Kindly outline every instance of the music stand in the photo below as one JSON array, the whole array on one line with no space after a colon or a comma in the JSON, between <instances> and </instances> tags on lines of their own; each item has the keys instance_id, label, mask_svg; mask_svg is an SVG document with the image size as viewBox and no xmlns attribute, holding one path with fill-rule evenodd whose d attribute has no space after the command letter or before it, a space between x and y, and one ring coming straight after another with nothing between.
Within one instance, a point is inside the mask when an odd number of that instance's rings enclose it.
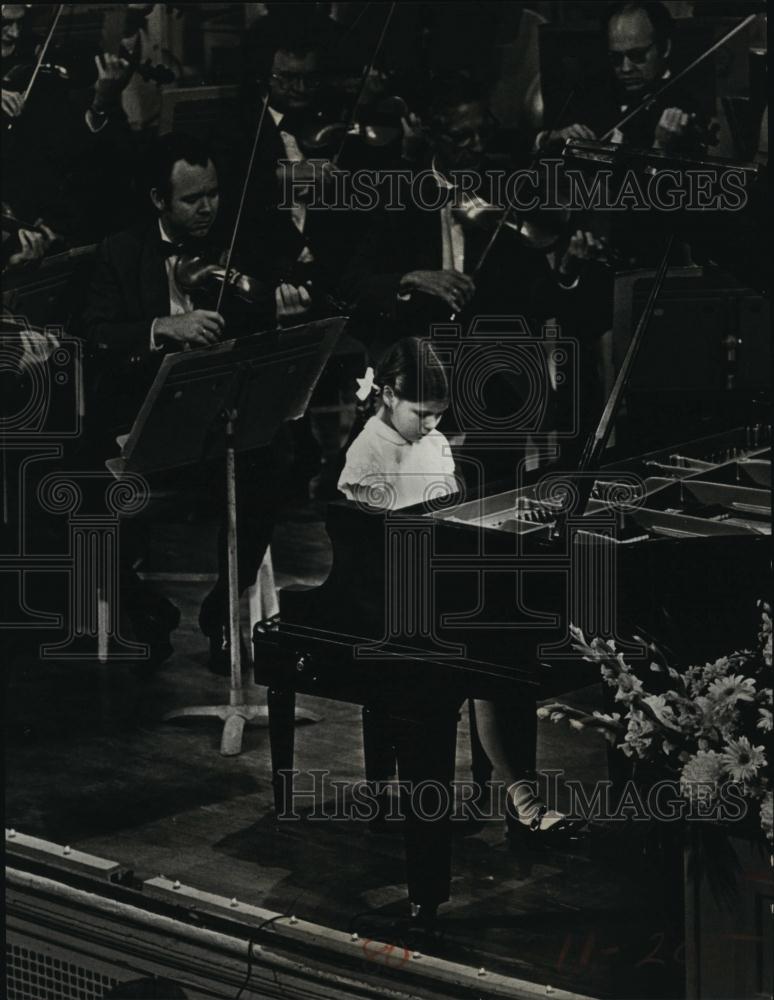
<instances>
[{"instance_id":1,"label":"music stand","mask_svg":"<svg viewBox=\"0 0 774 1000\"><path fill-rule=\"evenodd\" d=\"M267 707L247 703L242 683L237 551L235 453L268 445L283 422L303 416L316 384L346 322L346 317L335 317L280 331L261 333L206 349L176 352L165 357L122 450L121 458L110 462L109 469L120 478L122 471L144 473L157 472L224 457L226 478L229 618L231 665L229 705L190 706L165 714L164 720L191 716L216 717L225 721L220 748L223 755L240 754L245 722L268 720ZM309 713L297 716L297 720L320 721Z\"/></svg>"}]
</instances>

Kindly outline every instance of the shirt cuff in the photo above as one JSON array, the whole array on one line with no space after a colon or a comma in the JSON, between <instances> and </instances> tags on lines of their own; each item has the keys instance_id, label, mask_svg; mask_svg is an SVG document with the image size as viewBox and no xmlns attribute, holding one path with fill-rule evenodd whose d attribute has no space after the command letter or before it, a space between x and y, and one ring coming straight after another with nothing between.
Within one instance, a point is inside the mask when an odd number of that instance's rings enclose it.
<instances>
[{"instance_id":1,"label":"shirt cuff","mask_svg":"<svg viewBox=\"0 0 774 1000\"><path fill-rule=\"evenodd\" d=\"M84 118L87 128L92 134L96 134L102 131L108 123L108 114L97 114L90 108L85 113ZM95 121L99 124L94 124Z\"/></svg>"},{"instance_id":2,"label":"shirt cuff","mask_svg":"<svg viewBox=\"0 0 774 1000\"><path fill-rule=\"evenodd\" d=\"M160 318L155 318L152 323L150 330L150 338L149 345L151 352L160 352L164 347L156 341L155 333L156 325Z\"/></svg>"},{"instance_id":3,"label":"shirt cuff","mask_svg":"<svg viewBox=\"0 0 774 1000\"><path fill-rule=\"evenodd\" d=\"M558 285L564 290L570 290L575 289L578 285L580 280L580 276L577 276L569 285L567 282L567 278L558 272L557 275Z\"/></svg>"},{"instance_id":4,"label":"shirt cuff","mask_svg":"<svg viewBox=\"0 0 774 1000\"><path fill-rule=\"evenodd\" d=\"M549 130L542 130L536 135L532 151L535 153L541 151L546 140L549 134Z\"/></svg>"}]
</instances>

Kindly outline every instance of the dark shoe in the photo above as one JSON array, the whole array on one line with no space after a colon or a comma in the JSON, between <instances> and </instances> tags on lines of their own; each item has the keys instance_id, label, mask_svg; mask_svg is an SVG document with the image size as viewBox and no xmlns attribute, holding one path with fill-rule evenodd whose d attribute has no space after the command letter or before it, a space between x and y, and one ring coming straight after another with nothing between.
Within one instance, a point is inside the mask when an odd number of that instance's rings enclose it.
<instances>
[{"instance_id":1,"label":"dark shoe","mask_svg":"<svg viewBox=\"0 0 774 1000\"><path fill-rule=\"evenodd\" d=\"M506 818L508 844L511 851L518 854L525 849L534 850L555 849L577 841L579 832L584 825L584 821L563 817L546 828L542 824L549 807L542 803L528 825L508 814Z\"/></svg>"}]
</instances>

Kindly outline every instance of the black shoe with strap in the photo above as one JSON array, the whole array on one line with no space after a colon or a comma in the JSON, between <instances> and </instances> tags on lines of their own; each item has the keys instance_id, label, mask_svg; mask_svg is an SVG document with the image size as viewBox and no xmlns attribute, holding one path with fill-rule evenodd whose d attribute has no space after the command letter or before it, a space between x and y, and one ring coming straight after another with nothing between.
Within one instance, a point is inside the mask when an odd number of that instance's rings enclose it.
<instances>
[{"instance_id":1,"label":"black shoe with strap","mask_svg":"<svg viewBox=\"0 0 774 1000\"><path fill-rule=\"evenodd\" d=\"M579 833L584 825L584 821L564 816L547 826L543 826L543 822L549 810L545 803L541 803L527 824L509 814L506 814L507 838L511 851L518 853L525 849L537 850L558 848L577 841Z\"/></svg>"}]
</instances>

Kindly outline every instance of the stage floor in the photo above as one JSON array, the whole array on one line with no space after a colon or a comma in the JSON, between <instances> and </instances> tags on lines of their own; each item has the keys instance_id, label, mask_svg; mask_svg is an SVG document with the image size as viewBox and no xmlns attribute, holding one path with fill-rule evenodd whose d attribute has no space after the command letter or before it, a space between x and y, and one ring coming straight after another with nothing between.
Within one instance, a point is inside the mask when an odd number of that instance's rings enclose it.
<instances>
[{"instance_id":1,"label":"stage floor","mask_svg":"<svg viewBox=\"0 0 774 1000\"><path fill-rule=\"evenodd\" d=\"M214 720L159 721L174 707L223 702L226 682L206 669L206 643L195 626L199 602L210 585L198 556L212 541L211 526L160 526L148 559L149 572L174 575L156 582L183 611L173 657L150 679L121 664L40 662L28 646L21 646L7 669L6 826L131 865L140 880L162 874L195 887L370 938L408 944L399 923L406 911L400 832L373 833L366 824L347 821L277 823L273 815L267 730L248 725L241 756L226 759L218 753L222 725ZM452 900L440 910L440 936L422 949L456 961L597 997L677 997L683 992L680 889L656 852L649 852L619 824L598 825L572 851L519 858L508 852L502 823L493 820L474 833L455 835ZM298 729L296 765L301 771L328 767L334 779L356 781L364 777L358 707L306 698L299 701L324 717L320 723ZM323 525L307 511L278 525L273 551L279 585L311 585L326 576L329 552ZM587 784L607 776L607 758L601 738L540 722L538 768L558 770ZM458 738L458 779L470 778L469 737L464 716ZM575 695L587 703L601 696L594 686ZM262 703L265 691L254 687L250 697Z\"/></svg>"}]
</instances>

